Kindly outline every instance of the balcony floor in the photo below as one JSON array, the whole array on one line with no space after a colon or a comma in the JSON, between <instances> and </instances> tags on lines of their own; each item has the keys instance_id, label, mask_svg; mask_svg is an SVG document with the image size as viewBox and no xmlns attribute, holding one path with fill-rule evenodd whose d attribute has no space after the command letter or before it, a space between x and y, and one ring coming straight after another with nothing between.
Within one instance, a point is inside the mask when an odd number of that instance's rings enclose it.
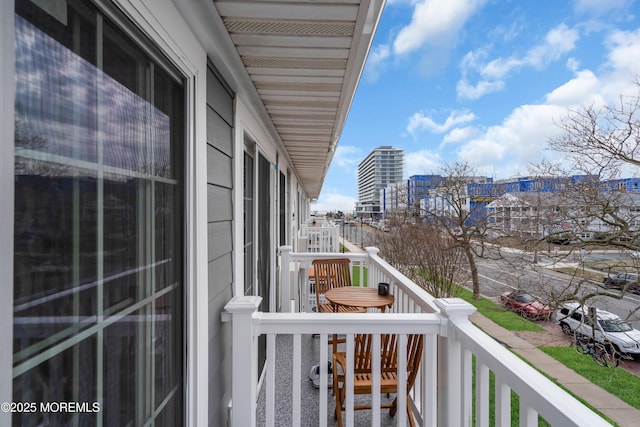
<instances>
[{"instance_id":1,"label":"balcony floor","mask_svg":"<svg viewBox=\"0 0 640 427\"><path fill-rule=\"evenodd\" d=\"M276 340L276 391L275 426L292 426L291 388L292 370L293 339L291 335L280 336ZM301 427L319 426L319 390L314 388L309 378L309 373L313 365L318 364L320 351L319 346L319 338L304 334L301 338L302 353L301 394ZM265 386L260 392L258 402L257 426L265 426ZM364 426L371 425L371 410L366 410L355 411L354 426ZM327 426L338 426L334 419L335 399L330 390L327 397L328 403ZM380 426L385 427L397 426L397 417L390 417L387 409L383 409L380 416L381 420ZM355 396L357 404L366 404L372 396ZM391 395L389 399L384 395L380 397L383 403L392 401L396 395Z\"/></svg>"}]
</instances>

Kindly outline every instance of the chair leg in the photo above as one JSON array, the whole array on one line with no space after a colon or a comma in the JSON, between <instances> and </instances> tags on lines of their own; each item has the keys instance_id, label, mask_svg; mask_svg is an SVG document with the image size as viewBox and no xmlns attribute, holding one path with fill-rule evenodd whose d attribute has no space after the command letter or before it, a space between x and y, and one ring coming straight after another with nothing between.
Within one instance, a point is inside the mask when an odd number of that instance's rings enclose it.
<instances>
[{"instance_id":1,"label":"chair leg","mask_svg":"<svg viewBox=\"0 0 640 427\"><path fill-rule=\"evenodd\" d=\"M334 414L334 419L338 420L337 421L338 427L342 427L342 414L341 414L343 398L342 393L341 393L339 388L335 389L335 385L334 387L334 392L335 396L336 406Z\"/></svg>"},{"instance_id":2,"label":"chair leg","mask_svg":"<svg viewBox=\"0 0 640 427\"><path fill-rule=\"evenodd\" d=\"M389 415L392 417L394 417L397 411L397 396L392 403L389 410Z\"/></svg>"},{"instance_id":3,"label":"chair leg","mask_svg":"<svg viewBox=\"0 0 640 427\"><path fill-rule=\"evenodd\" d=\"M416 427L415 421L412 412L411 404L409 398L409 396L407 396L406 403L407 414L409 422L411 427ZM394 417L397 411L397 396L392 403L389 412L390 417Z\"/></svg>"},{"instance_id":4,"label":"chair leg","mask_svg":"<svg viewBox=\"0 0 640 427\"><path fill-rule=\"evenodd\" d=\"M415 421L413 416L410 401L407 395L406 403L407 409L407 414L409 421L411 427L416 427Z\"/></svg>"}]
</instances>

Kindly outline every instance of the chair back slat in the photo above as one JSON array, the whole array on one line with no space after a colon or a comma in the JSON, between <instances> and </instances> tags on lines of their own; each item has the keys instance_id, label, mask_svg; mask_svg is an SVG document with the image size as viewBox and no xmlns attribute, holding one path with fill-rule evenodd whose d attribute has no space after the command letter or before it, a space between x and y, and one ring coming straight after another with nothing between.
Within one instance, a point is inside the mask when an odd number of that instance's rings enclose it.
<instances>
[{"instance_id":1,"label":"chair back slat","mask_svg":"<svg viewBox=\"0 0 640 427\"><path fill-rule=\"evenodd\" d=\"M365 373L366 374L370 373L372 368L371 363L371 349L373 336L369 334L359 334L355 336L354 347L354 373L357 374Z\"/></svg>"},{"instance_id":2,"label":"chair back slat","mask_svg":"<svg viewBox=\"0 0 640 427\"><path fill-rule=\"evenodd\" d=\"M407 349L407 369L408 373L407 384L407 392L409 392L415 381L422 356L424 341L423 335L419 334L416 334L408 336Z\"/></svg>"},{"instance_id":3,"label":"chair back slat","mask_svg":"<svg viewBox=\"0 0 640 427\"><path fill-rule=\"evenodd\" d=\"M371 360L372 354L371 349L373 336L369 334L357 334L354 341L355 346L354 351L354 373L371 373ZM382 373L397 371L398 353L398 334L382 334L381 339L380 364ZM410 380L414 379L422 356L423 346L423 336L420 334L407 335L407 370L410 375L415 375ZM414 381L408 381L412 384Z\"/></svg>"},{"instance_id":4,"label":"chair back slat","mask_svg":"<svg viewBox=\"0 0 640 427\"><path fill-rule=\"evenodd\" d=\"M315 282L316 298L317 306L321 307L324 302L324 295L327 290L340 287L351 286L350 260L347 258L335 258L331 259L317 259L312 261Z\"/></svg>"}]
</instances>

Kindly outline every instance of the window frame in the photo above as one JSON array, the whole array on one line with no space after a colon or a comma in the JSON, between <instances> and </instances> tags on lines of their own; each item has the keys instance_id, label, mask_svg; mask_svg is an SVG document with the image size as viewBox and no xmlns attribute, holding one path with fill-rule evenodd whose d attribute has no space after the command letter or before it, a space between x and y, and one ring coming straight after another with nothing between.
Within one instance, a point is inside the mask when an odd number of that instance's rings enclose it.
<instances>
[{"instance_id":1,"label":"window frame","mask_svg":"<svg viewBox=\"0 0 640 427\"><path fill-rule=\"evenodd\" d=\"M0 206L0 215L3 219L0 223L0 278L5 283L13 283L13 279L14 189L14 144L1 143L0 148L0 192L3 202ZM0 78L5 82L15 82L15 11L14 2L4 2L2 8L4 13L0 14L0 58L2 58L0 69ZM0 101L0 129L2 141L14 141L14 104L15 84L3 86L4 95ZM0 402L12 402L12 367L13 345L1 345L0 353ZM0 286L0 325L13 325L13 286ZM13 343L13 328L5 327L0 329L0 343ZM11 425L11 413L0 411L0 425Z\"/></svg>"},{"instance_id":2,"label":"window frame","mask_svg":"<svg viewBox=\"0 0 640 427\"><path fill-rule=\"evenodd\" d=\"M159 5L153 11L144 0L112 0L119 8L171 62L185 80L185 142L184 169L185 239L184 252L186 259L184 266L185 271L184 288L185 342L190 351L184 353L185 426L208 425L208 414L208 324L209 320L208 299L202 295L207 289L208 276L207 201L207 161L206 144L198 144L197 141L206 141L206 108L196 109L196 105L206 105L206 79L201 77L207 75L207 54L190 28L184 21L182 16L175 8ZM123 22L115 22L122 27Z\"/></svg>"}]
</instances>

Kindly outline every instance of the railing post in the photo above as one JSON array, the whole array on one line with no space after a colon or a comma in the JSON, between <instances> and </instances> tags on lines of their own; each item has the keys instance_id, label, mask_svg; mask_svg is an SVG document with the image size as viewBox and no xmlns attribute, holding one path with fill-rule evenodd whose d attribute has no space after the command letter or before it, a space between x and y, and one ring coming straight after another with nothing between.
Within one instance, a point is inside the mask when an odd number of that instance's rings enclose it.
<instances>
[{"instance_id":1,"label":"railing post","mask_svg":"<svg viewBox=\"0 0 640 427\"><path fill-rule=\"evenodd\" d=\"M292 247L290 246L282 246L279 248L280 256L280 287L281 285L280 294L281 297L280 302L280 312L291 312L291 295L290 278L291 274L290 269L290 262Z\"/></svg>"},{"instance_id":2,"label":"railing post","mask_svg":"<svg viewBox=\"0 0 640 427\"><path fill-rule=\"evenodd\" d=\"M378 257L378 253L380 252L379 248L375 247L366 247L365 250L368 256L367 263L368 272L367 274L368 282L375 286L380 279L379 268L377 263L370 262L373 257ZM364 275L362 270L361 273L361 283L364 279Z\"/></svg>"},{"instance_id":3,"label":"railing post","mask_svg":"<svg viewBox=\"0 0 640 427\"><path fill-rule=\"evenodd\" d=\"M446 337L446 345L442 346L446 354L439 354L439 377L440 400L438 406L439 420L439 425L446 426L457 426L468 425L469 420L462 420L463 414L471 414L471 401L464 400L463 387L464 383L463 354L461 343L457 338L457 325L463 322L469 322L469 315L476 311L475 307L459 298L443 298L434 301L446 320L443 324L442 337Z\"/></svg>"},{"instance_id":4,"label":"railing post","mask_svg":"<svg viewBox=\"0 0 640 427\"><path fill-rule=\"evenodd\" d=\"M329 232L330 236L330 252L338 253L340 251L339 246L339 227L335 226L331 228Z\"/></svg>"},{"instance_id":5,"label":"railing post","mask_svg":"<svg viewBox=\"0 0 640 427\"><path fill-rule=\"evenodd\" d=\"M231 315L232 328L232 407L231 426L256 427L257 368L257 358L256 337L254 337L253 316L257 311L263 298L256 296L235 296L225 305L225 311Z\"/></svg>"}]
</instances>

